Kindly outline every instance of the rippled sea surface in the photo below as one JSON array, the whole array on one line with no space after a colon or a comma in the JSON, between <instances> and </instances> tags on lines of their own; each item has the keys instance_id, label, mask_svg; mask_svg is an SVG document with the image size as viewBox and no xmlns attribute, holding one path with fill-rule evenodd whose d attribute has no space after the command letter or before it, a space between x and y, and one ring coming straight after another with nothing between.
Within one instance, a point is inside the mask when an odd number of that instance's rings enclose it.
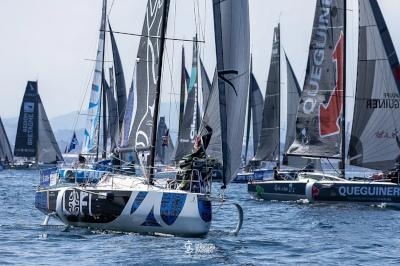
<instances>
[{"instance_id":1,"label":"rippled sea surface","mask_svg":"<svg viewBox=\"0 0 400 266\"><path fill-rule=\"evenodd\" d=\"M200 239L160 236L152 236L94 231L89 229L67 228L53 219L47 227L41 226L45 216L34 208L34 198L35 186L38 180L38 171L2 171L0 175L0 265L10 264L29 265L52 265L56 264L67 265L116 265L144 264L163 265L190 264L199 265L222 264L227 265L245 264L249 265L272 264L348 264L352 265L381 264L400 264L400 210L353 204L317 205L292 203L262 202L251 199L247 192L247 186L238 184L231 185L226 194L230 201L240 203L244 210L244 221L242 230L237 237L229 232L235 227L237 215L234 205L215 203L213 207L213 224L207 237ZM190 255L186 253L186 248L190 243L194 250ZM197 246L205 249L196 251Z\"/></svg>"}]
</instances>

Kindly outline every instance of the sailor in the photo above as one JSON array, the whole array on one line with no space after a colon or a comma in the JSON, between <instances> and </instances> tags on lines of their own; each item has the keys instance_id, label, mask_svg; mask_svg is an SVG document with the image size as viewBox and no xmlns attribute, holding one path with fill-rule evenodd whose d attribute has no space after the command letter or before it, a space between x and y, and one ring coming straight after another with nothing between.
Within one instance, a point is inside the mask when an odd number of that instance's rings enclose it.
<instances>
[{"instance_id":1,"label":"sailor","mask_svg":"<svg viewBox=\"0 0 400 266\"><path fill-rule=\"evenodd\" d=\"M86 163L86 158L80 153L78 157L78 159L79 163L84 164Z\"/></svg>"}]
</instances>

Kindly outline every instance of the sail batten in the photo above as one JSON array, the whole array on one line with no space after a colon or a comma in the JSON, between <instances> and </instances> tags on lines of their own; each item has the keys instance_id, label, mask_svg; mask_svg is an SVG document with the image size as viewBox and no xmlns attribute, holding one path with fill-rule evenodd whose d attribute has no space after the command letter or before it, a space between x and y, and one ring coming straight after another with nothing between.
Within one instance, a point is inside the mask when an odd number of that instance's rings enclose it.
<instances>
[{"instance_id":1,"label":"sail batten","mask_svg":"<svg viewBox=\"0 0 400 266\"><path fill-rule=\"evenodd\" d=\"M394 167L396 162L400 162L400 143L399 139L400 133L400 85L398 76L399 62L387 27L378 4L376 0L360 1L359 47L358 62L358 70L353 123L348 155L350 164L352 165L375 169L384 170L390 169Z\"/></svg>"}]
</instances>

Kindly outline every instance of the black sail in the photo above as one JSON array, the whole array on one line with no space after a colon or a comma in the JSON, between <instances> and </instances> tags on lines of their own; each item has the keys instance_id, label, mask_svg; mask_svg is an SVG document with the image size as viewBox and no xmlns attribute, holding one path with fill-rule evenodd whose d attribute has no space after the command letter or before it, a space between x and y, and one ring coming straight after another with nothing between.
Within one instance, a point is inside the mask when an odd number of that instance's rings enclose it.
<instances>
[{"instance_id":1,"label":"black sail","mask_svg":"<svg viewBox=\"0 0 400 266\"><path fill-rule=\"evenodd\" d=\"M137 60L137 78L136 83L137 87L136 94L137 104L135 109L133 126L130 134L128 147L129 146L136 149L149 149L152 141L152 133L155 102L156 86L158 77L160 76L158 72L160 42L161 42L160 38L155 38L152 36L161 36L161 25L163 14L164 5L168 4L170 1L148 0L142 33L139 45Z\"/></svg>"},{"instance_id":2,"label":"black sail","mask_svg":"<svg viewBox=\"0 0 400 266\"><path fill-rule=\"evenodd\" d=\"M344 54L345 40L344 23L345 19L344 0L317 0L307 67L305 81L298 108L296 123L296 136L295 140L289 149L288 154L302 156L306 156L322 158L341 158L342 134L341 122L343 111L344 77Z\"/></svg>"},{"instance_id":3,"label":"black sail","mask_svg":"<svg viewBox=\"0 0 400 266\"><path fill-rule=\"evenodd\" d=\"M15 142L14 155L17 157L35 157L37 153L38 127L38 89L37 82L33 81L28 81L20 110L17 132Z\"/></svg>"},{"instance_id":4,"label":"black sail","mask_svg":"<svg viewBox=\"0 0 400 266\"><path fill-rule=\"evenodd\" d=\"M114 65L115 75L116 92L117 98L117 102L119 122L119 129L123 128L122 127L127 101L126 86L124 74L121 60L117 45L114 36L110 23L109 24L110 33L112 48Z\"/></svg>"},{"instance_id":5,"label":"black sail","mask_svg":"<svg viewBox=\"0 0 400 266\"><path fill-rule=\"evenodd\" d=\"M263 116L263 105L264 103L261 91L253 73L251 73L250 80L250 91L249 95L250 97L250 101L249 101L251 109L252 124L253 134L253 146L254 152L253 150L252 156L255 156L258 145L259 137L261 133L262 124Z\"/></svg>"},{"instance_id":6,"label":"black sail","mask_svg":"<svg viewBox=\"0 0 400 266\"><path fill-rule=\"evenodd\" d=\"M245 123L245 118L250 76L250 34L249 5L248 0L213 0L213 10L218 77L217 86L219 97L219 114L221 132L223 167L223 180L224 186L228 184L235 178L240 166Z\"/></svg>"},{"instance_id":7,"label":"black sail","mask_svg":"<svg viewBox=\"0 0 400 266\"><path fill-rule=\"evenodd\" d=\"M209 98L210 92L211 94L212 85L206 71L202 61L200 58L200 72L202 84L202 90L203 108L203 112L205 111L206 107Z\"/></svg>"},{"instance_id":8,"label":"black sail","mask_svg":"<svg viewBox=\"0 0 400 266\"><path fill-rule=\"evenodd\" d=\"M171 140L168 127L167 126L165 121L165 117L160 117L158 125L157 135L156 148L156 157L160 163L164 164L166 165L171 163L171 157L174 150L174 146Z\"/></svg>"},{"instance_id":9,"label":"black sail","mask_svg":"<svg viewBox=\"0 0 400 266\"><path fill-rule=\"evenodd\" d=\"M184 111L183 122L180 128L176 151L175 156L175 161L181 160L185 155L190 154L193 150L194 145L196 136L198 132L199 117L198 102L198 57L197 44L198 43L194 42L193 49L193 54L192 67L190 79L189 84L187 90L187 96Z\"/></svg>"},{"instance_id":10,"label":"black sail","mask_svg":"<svg viewBox=\"0 0 400 266\"><path fill-rule=\"evenodd\" d=\"M259 139L255 160L260 161L268 161L279 162L280 136L280 63L280 33L279 26L274 29L274 32L272 54L271 59L264 104L262 123L262 127Z\"/></svg>"},{"instance_id":11,"label":"black sail","mask_svg":"<svg viewBox=\"0 0 400 266\"><path fill-rule=\"evenodd\" d=\"M108 84L106 80L103 80L103 89L104 87L106 93L106 97L108 116L107 121L108 119L108 133L110 140L110 150L113 151L117 146L119 134L119 116L118 111L117 102L115 98L114 91ZM112 80L110 83L113 84Z\"/></svg>"},{"instance_id":12,"label":"black sail","mask_svg":"<svg viewBox=\"0 0 400 266\"><path fill-rule=\"evenodd\" d=\"M63 161L63 158L57 142L56 140L49 121L39 94L37 99L38 105L38 137L37 142L38 152L37 157L39 162L48 163L55 163L59 161Z\"/></svg>"},{"instance_id":13,"label":"black sail","mask_svg":"<svg viewBox=\"0 0 400 266\"><path fill-rule=\"evenodd\" d=\"M394 167L396 161L400 160L400 68L397 55L382 13L376 0L363 0L359 2L360 10L358 67L358 73L355 100L354 116L350 143L349 146L349 161L351 165L375 169L386 170Z\"/></svg>"},{"instance_id":14,"label":"black sail","mask_svg":"<svg viewBox=\"0 0 400 266\"><path fill-rule=\"evenodd\" d=\"M0 119L0 160L3 161L8 162L12 162L13 160L13 155L11 147L3 124L1 118Z\"/></svg>"}]
</instances>

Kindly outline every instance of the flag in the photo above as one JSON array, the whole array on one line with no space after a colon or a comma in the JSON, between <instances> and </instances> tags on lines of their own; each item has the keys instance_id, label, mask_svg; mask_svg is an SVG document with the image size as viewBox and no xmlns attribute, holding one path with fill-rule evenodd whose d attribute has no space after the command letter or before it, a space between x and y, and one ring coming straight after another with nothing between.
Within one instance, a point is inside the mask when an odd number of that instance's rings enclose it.
<instances>
[{"instance_id":1,"label":"flag","mask_svg":"<svg viewBox=\"0 0 400 266\"><path fill-rule=\"evenodd\" d=\"M75 149L79 144L78 140L76 136L76 133L74 132L73 136L68 148L67 153L68 153Z\"/></svg>"}]
</instances>

